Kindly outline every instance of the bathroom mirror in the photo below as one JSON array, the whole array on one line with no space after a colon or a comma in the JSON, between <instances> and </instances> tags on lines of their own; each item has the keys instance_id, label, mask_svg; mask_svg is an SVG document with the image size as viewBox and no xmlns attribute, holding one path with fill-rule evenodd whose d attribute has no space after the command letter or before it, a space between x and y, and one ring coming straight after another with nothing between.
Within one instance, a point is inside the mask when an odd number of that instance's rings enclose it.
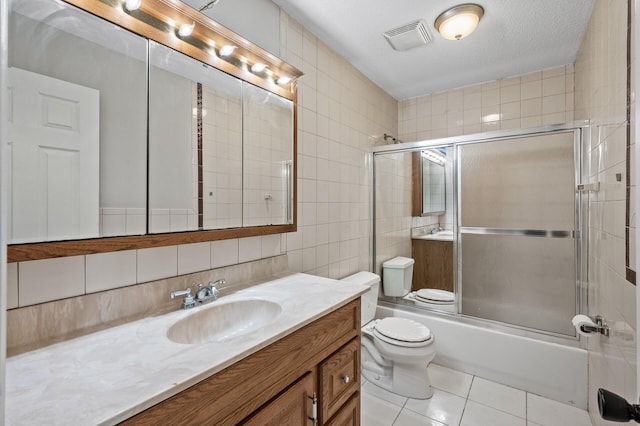
<instances>
[{"instance_id":1,"label":"bathroom mirror","mask_svg":"<svg viewBox=\"0 0 640 426\"><path fill-rule=\"evenodd\" d=\"M120 235L138 235L146 233L146 202L147 40L117 26L62 3L44 0L14 0L9 21L8 73L9 105L7 152L10 166L7 176L9 181L9 243L20 243Z\"/></svg>"},{"instance_id":2,"label":"bathroom mirror","mask_svg":"<svg viewBox=\"0 0 640 426\"><path fill-rule=\"evenodd\" d=\"M413 216L442 215L445 211L446 192L445 187L445 171L446 155L443 150L435 149L424 149L417 152L413 153Z\"/></svg>"},{"instance_id":3,"label":"bathroom mirror","mask_svg":"<svg viewBox=\"0 0 640 426\"><path fill-rule=\"evenodd\" d=\"M242 226L242 81L203 64L181 53L154 42L150 42L149 102L149 226L152 233L174 232L203 229L216 229Z\"/></svg>"},{"instance_id":4,"label":"bathroom mirror","mask_svg":"<svg viewBox=\"0 0 640 426\"><path fill-rule=\"evenodd\" d=\"M168 3L163 0L147 0L139 10L128 11L121 3L104 0L17 0L12 2L9 33L9 75L10 90L9 139L5 145L12 167L7 176L11 192L9 262L237 238L295 231L296 156L295 139L296 79L303 73L180 2ZM192 35L178 36L175 24L187 19L196 25ZM43 141L42 132L51 132L51 140L64 141L67 145L48 143L21 144L15 140ZM62 91L33 90L36 81ZM220 54L219 49L229 43L237 47L227 56ZM29 92L45 94L28 104ZM259 71L250 66L258 62L267 66Z\"/></svg>"}]
</instances>

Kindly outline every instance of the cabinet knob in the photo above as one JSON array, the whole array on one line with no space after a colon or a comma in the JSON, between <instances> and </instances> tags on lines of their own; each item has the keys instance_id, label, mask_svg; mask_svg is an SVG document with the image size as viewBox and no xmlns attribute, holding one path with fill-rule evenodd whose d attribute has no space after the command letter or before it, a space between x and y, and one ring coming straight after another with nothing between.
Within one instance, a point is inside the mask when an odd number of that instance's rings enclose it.
<instances>
[{"instance_id":1,"label":"cabinet knob","mask_svg":"<svg viewBox=\"0 0 640 426\"><path fill-rule=\"evenodd\" d=\"M351 380L349 376L348 375L344 375L342 378L343 383L348 384L350 381Z\"/></svg>"}]
</instances>

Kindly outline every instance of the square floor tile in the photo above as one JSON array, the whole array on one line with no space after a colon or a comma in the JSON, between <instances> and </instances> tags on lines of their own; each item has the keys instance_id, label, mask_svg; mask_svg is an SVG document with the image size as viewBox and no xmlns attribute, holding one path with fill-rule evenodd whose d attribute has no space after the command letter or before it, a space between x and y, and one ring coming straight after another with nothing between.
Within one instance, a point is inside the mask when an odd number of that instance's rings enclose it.
<instances>
[{"instance_id":1,"label":"square floor tile","mask_svg":"<svg viewBox=\"0 0 640 426\"><path fill-rule=\"evenodd\" d=\"M527 393L527 420L534 423L544 426L593 426L587 411L555 401L529 393Z\"/></svg>"},{"instance_id":2,"label":"square floor tile","mask_svg":"<svg viewBox=\"0 0 640 426\"><path fill-rule=\"evenodd\" d=\"M463 397L467 399L473 378L472 375L464 373L432 363L428 368L428 373L433 387Z\"/></svg>"},{"instance_id":3,"label":"square floor tile","mask_svg":"<svg viewBox=\"0 0 640 426\"><path fill-rule=\"evenodd\" d=\"M526 420L524 419L484 405L469 400L466 405L460 426L526 426Z\"/></svg>"},{"instance_id":4,"label":"square floor tile","mask_svg":"<svg viewBox=\"0 0 640 426\"><path fill-rule=\"evenodd\" d=\"M407 409L403 409L393 425L396 426L448 426L444 424L437 421L421 415Z\"/></svg>"},{"instance_id":5,"label":"square floor tile","mask_svg":"<svg viewBox=\"0 0 640 426\"><path fill-rule=\"evenodd\" d=\"M368 393L361 393L361 426L392 426L402 408Z\"/></svg>"},{"instance_id":6,"label":"square floor tile","mask_svg":"<svg viewBox=\"0 0 640 426\"><path fill-rule=\"evenodd\" d=\"M430 418L438 421L447 425L458 425L462 416L463 411L465 404L465 399L456 395L438 389L434 389L433 396L429 399L424 400L412 399L410 398L405 405L405 408Z\"/></svg>"},{"instance_id":7,"label":"square floor tile","mask_svg":"<svg viewBox=\"0 0 640 426\"><path fill-rule=\"evenodd\" d=\"M482 404L522 418L526 418L526 392L514 388L477 377L474 377L468 399Z\"/></svg>"},{"instance_id":8,"label":"square floor tile","mask_svg":"<svg viewBox=\"0 0 640 426\"><path fill-rule=\"evenodd\" d=\"M368 382L362 386L362 392L376 397L402 408L405 404L409 398L395 394L383 389L376 385L372 382Z\"/></svg>"}]
</instances>

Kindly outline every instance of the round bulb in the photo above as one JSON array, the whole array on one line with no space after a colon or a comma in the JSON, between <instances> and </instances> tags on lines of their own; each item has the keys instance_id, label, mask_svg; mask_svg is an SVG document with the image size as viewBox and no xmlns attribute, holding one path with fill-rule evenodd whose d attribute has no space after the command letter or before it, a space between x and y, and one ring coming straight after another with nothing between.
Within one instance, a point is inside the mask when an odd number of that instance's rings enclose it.
<instances>
[{"instance_id":1,"label":"round bulb","mask_svg":"<svg viewBox=\"0 0 640 426\"><path fill-rule=\"evenodd\" d=\"M141 0L126 0L125 3L125 9L129 11L134 11L138 9L141 5Z\"/></svg>"},{"instance_id":2,"label":"round bulb","mask_svg":"<svg viewBox=\"0 0 640 426\"><path fill-rule=\"evenodd\" d=\"M222 47L219 52L220 56L228 56L232 54L233 52L237 47L232 45L226 45Z\"/></svg>"},{"instance_id":3,"label":"round bulb","mask_svg":"<svg viewBox=\"0 0 640 426\"><path fill-rule=\"evenodd\" d=\"M259 73L265 70L266 69L266 65L263 63L255 63L255 64L251 66L251 71L255 73Z\"/></svg>"},{"instance_id":4,"label":"round bulb","mask_svg":"<svg viewBox=\"0 0 640 426\"><path fill-rule=\"evenodd\" d=\"M277 81L277 84L284 84L282 85L288 84L291 80L291 78L290 77L282 76L284 77L280 77Z\"/></svg>"},{"instance_id":5,"label":"round bulb","mask_svg":"<svg viewBox=\"0 0 640 426\"><path fill-rule=\"evenodd\" d=\"M435 21L435 27L446 40L459 40L468 36L475 30L484 12L481 6L473 4L464 4L452 8L442 13Z\"/></svg>"},{"instance_id":6,"label":"round bulb","mask_svg":"<svg viewBox=\"0 0 640 426\"><path fill-rule=\"evenodd\" d=\"M185 24L181 25L178 31L178 35L182 37L187 37L191 35L195 27L195 23L194 22L190 24Z\"/></svg>"}]
</instances>

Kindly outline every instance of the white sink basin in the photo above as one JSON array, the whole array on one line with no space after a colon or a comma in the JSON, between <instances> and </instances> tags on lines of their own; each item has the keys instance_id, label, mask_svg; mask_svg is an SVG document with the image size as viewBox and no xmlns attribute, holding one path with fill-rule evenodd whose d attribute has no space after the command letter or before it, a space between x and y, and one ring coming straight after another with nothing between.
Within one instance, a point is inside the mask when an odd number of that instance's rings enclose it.
<instances>
[{"instance_id":1,"label":"white sink basin","mask_svg":"<svg viewBox=\"0 0 640 426\"><path fill-rule=\"evenodd\" d=\"M281 306L277 303L260 299L249 299L227 302L213 302L208 306L174 323L167 331L167 337L172 341L177 343L194 344L212 342L223 342L259 329L270 323L278 317L282 310Z\"/></svg>"}]
</instances>

